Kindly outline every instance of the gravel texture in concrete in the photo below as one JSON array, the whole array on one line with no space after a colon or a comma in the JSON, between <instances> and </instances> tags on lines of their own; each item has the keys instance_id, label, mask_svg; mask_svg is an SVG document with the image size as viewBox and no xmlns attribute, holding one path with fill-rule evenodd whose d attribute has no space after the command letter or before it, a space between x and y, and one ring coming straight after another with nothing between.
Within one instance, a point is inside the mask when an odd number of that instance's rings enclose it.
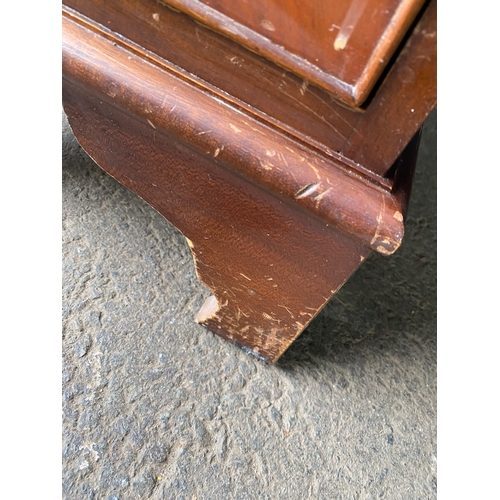
<instances>
[{"instance_id":1,"label":"gravel texture in concrete","mask_svg":"<svg viewBox=\"0 0 500 500\"><path fill-rule=\"evenodd\" d=\"M269 366L195 324L192 317L209 293L197 280L190 251L182 235L149 206L98 168L78 145L63 116L63 448L62 487L64 499L128 500L139 499L213 500L222 499L435 499L436 491L436 112L425 124L404 244L392 257L372 256L334 297L275 366Z\"/></svg>"}]
</instances>

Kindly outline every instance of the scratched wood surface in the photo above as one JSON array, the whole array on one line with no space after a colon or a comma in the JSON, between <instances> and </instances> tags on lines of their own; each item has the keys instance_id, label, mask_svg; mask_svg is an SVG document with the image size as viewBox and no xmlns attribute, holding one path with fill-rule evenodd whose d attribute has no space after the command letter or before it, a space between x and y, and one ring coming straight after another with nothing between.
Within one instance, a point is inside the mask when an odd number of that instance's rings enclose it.
<instances>
[{"instance_id":1,"label":"scratched wood surface","mask_svg":"<svg viewBox=\"0 0 500 500\"><path fill-rule=\"evenodd\" d=\"M100 94L102 100L109 100L145 122L156 131L168 132L217 163L221 163L265 189L278 195L282 200L311 213L361 243L385 255L391 254L401 245L404 229L402 207L388 187L374 184L371 180L346 169L342 163L332 158L322 158L288 138L270 129L248 115L195 88L191 84L158 64L146 63L118 41L114 42L83 24L73 16L64 18L64 76L85 86L91 92Z\"/></svg>"},{"instance_id":2,"label":"scratched wood surface","mask_svg":"<svg viewBox=\"0 0 500 500\"><path fill-rule=\"evenodd\" d=\"M190 15L253 50L277 62L284 67L331 92L350 105L358 106L362 104L370 92L418 13L426 0L338 0L331 2L312 0L305 2L298 0L267 0L263 2L244 0L236 2L229 0L162 0L162 2Z\"/></svg>"},{"instance_id":3,"label":"scratched wood surface","mask_svg":"<svg viewBox=\"0 0 500 500\"><path fill-rule=\"evenodd\" d=\"M291 208L272 195L239 177L207 158L195 153L174 137L169 137L94 96L80 97L76 87L66 84L64 97L66 110L73 130L86 150L106 171L149 203L179 229L186 237L194 256L198 276L214 295L199 313L197 320L215 333L248 348L269 362L275 362L346 279L370 253L369 249L336 231L329 230L325 223Z\"/></svg>"},{"instance_id":4,"label":"scratched wood surface","mask_svg":"<svg viewBox=\"0 0 500 500\"><path fill-rule=\"evenodd\" d=\"M182 142L145 122L137 119L102 99L100 95L82 94L77 85L66 80L64 87L65 110L71 119L72 128L82 145L104 170L140 196L183 232L193 253L198 277L213 293L198 314L196 320L217 334L250 350L268 362L275 362L369 254L370 249L317 218L288 204L209 158L194 151Z\"/></svg>"},{"instance_id":5,"label":"scratched wood surface","mask_svg":"<svg viewBox=\"0 0 500 500\"><path fill-rule=\"evenodd\" d=\"M417 140L410 143L399 162L399 176L384 183L354 167L341 157L321 154L247 108L240 107L217 90L126 39L73 11L66 10L63 20L63 100L68 119L77 138L88 153L106 171L145 200L179 229L186 236L194 256L199 277L214 293L199 313L196 320L216 333L249 349L269 362L275 362L329 299L359 266L373 249L385 255L396 251L403 236L407 190L402 194L398 192L414 165ZM154 11L148 18L155 22Z\"/></svg>"},{"instance_id":6,"label":"scratched wood surface","mask_svg":"<svg viewBox=\"0 0 500 500\"><path fill-rule=\"evenodd\" d=\"M436 2L432 1L425 10L401 51L363 110L350 109L336 100L334 96L300 77L206 27L184 14L175 11L153 0L65 0L65 5L86 16L112 38L119 34L120 40L126 40L132 50L146 60L152 55L166 66L173 66L196 86L218 95L224 100L254 116L258 120L301 142L306 147L332 158L338 158L349 168L384 185L388 182L384 177L436 104Z\"/></svg>"}]
</instances>

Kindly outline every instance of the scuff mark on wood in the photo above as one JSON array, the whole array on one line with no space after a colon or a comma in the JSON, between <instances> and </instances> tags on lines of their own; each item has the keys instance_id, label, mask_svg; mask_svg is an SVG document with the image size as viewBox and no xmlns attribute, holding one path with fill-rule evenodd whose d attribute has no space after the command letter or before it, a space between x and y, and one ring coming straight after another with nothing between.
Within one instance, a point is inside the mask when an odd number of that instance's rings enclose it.
<instances>
[{"instance_id":1,"label":"scuff mark on wood","mask_svg":"<svg viewBox=\"0 0 500 500\"><path fill-rule=\"evenodd\" d=\"M201 323L205 321L216 314L219 309L219 305L217 300L214 295L210 295L210 296L206 298L203 304L200 309L196 314L194 318L197 323Z\"/></svg>"},{"instance_id":2,"label":"scuff mark on wood","mask_svg":"<svg viewBox=\"0 0 500 500\"><path fill-rule=\"evenodd\" d=\"M278 305L278 307L281 307L287 310L287 311L293 319L295 317L291 311L290 310L290 309L283 305Z\"/></svg>"},{"instance_id":3,"label":"scuff mark on wood","mask_svg":"<svg viewBox=\"0 0 500 500\"><path fill-rule=\"evenodd\" d=\"M376 247L376 250L380 253L384 255L391 255L392 252L386 249L386 248L381 245L380 245Z\"/></svg>"},{"instance_id":4,"label":"scuff mark on wood","mask_svg":"<svg viewBox=\"0 0 500 500\"><path fill-rule=\"evenodd\" d=\"M395 212L394 212L393 216L397 221L402 222L403 222L403 216L401 212L397 211Z\"/></svg>"},{"instance_id":5,"label":"scuff mark on wood","mask_svg":"<svg viewBox=\"0 0 500 500\"><path fill-rule=\"evenodd\" d=\"M373 245L379 236L380 234L380 228L382 220L382 217L385 210L385 199L386 198L382 197L382 205L378 215L377 216L377 225L375 233L371 241L370 240L370 245Z\"/></svg>"},{"instance_id":6,"label":"scuff mark on wood","mask_svg":"<svg viewBox=\"0 0 500 500\"><path fill-rule=\"evenodd\" d=\"M320 184L319 181L318 183L310 184L304 187L298 191L295 195L295 199L301 199L311 195L313 193L319 188Z\"/></svg>"},{"instance_id":7,"label":"scuff mark on wood","mask_svg":"<svg viewBox=\"0 0 500 500\"><path fill-rule=\"evenodd\" d=\"M260 165L266 170L272 170L273 168L273 164L260 160Z\"/></svg>"},{"instance_id":8,"label":"scuff mark on wood","mask_svg":"<svg viewBox=\"0 0 500 500\"><path fill-rule=\"evenodd\" d=\"M271 21L265 19L260 22L260 25L265 29L272 32L276 31L276 29L274 25Z\"/></svg>"},{"instance_id":9,"label":"scuff mark on wood","mask_svg":"<svg viewBox=\"0 0 500 500\"><path fill-rule=\"evenodd\" d=\"M321 177L317 168L312 165L313 164L308 163L308 166L314 171L316 176L320 181Z\"/></svg>"},{"instance_id":10,"label":"scuff mark on wood","mask_svg":"<svg viewBox=\"0 0 500 500\"><path fill-rule=\"evenodd\" d=\"M318 208L319 204L324 196L325 196L330 192L332 188L329 188L323 192L319 194L314 198L315 200L315 205L316 209Z\"/></svg>"},{"instance_id":11,"label":"scuff mark on wood","mask_svg":"<svg viewBox=\"0 0 500 500\"><path fill-rule=\"evenodd\" d=\"M367 4L367 0L353 0L342 23L340 30L334 42L334 49L338 51L344 49L362 14Z\"/></svg>"}]
</instances>

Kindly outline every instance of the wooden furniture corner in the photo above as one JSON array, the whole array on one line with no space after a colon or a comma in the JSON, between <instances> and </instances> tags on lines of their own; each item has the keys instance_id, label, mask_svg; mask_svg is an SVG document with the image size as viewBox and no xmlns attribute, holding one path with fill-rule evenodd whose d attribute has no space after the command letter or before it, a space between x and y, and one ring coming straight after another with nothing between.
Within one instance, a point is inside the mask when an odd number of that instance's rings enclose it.
<instances>
[{"instance_id":1,"label":"wooden furniture corner","mask_svg":"<svg viewBox=\"0 0 500 500\"><path fill-rule=\"evenodd\" d=\"M158 211L185 235L194 257L198 278L213 292L196 316L196 321L269 362L275 362L372 251L390 256L400 246L422 124L436 103L436 1L345 0L326 7L318 0L303 6L294 0L259 1L247 4L221 1L173 0L63 0L63 106L77 140L98 165Z\"/></svg>"}]
</instances>

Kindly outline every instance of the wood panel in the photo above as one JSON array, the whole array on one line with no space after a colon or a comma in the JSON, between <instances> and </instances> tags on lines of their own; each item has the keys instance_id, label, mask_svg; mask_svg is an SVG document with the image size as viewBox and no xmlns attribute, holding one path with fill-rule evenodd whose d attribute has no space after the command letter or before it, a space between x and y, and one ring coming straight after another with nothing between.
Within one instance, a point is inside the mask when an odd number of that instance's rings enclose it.
<instances>
[{"instance_id":1,"label":"wood panel","mask_svg":"<svg viewBox=\"0 0 500 500\"><path fill-rule=\"evenodd\" d=\"M184 12L298 75L318 85L352 106L360 106L373 88L417 14L426 0L337 0L333 2L318 0L301 1L297 0L234 1L230 0L161 0L165 3Z\"/></svg>"},{"instance_id":2,"label":"wood panel","mask_svg":"<svg viewBox=\"0 0 500 500\"><path fill-rule=\"evenodd\" d=\"M206 88L265 122L300 141L310 148L330 157L337 158L360 174L371 176L376 182L386 184L382 177L389 170L435 105L436 101L436 1L431 2L395 63L364 110L351 110L337 102L330 94L198 23L189 17L151 0L65 0L65 4L94 23L98 23L110 38L117 37L163 60L165 65L172 65L193 81L195 85Z\"/></svg>"}]
</instances>

